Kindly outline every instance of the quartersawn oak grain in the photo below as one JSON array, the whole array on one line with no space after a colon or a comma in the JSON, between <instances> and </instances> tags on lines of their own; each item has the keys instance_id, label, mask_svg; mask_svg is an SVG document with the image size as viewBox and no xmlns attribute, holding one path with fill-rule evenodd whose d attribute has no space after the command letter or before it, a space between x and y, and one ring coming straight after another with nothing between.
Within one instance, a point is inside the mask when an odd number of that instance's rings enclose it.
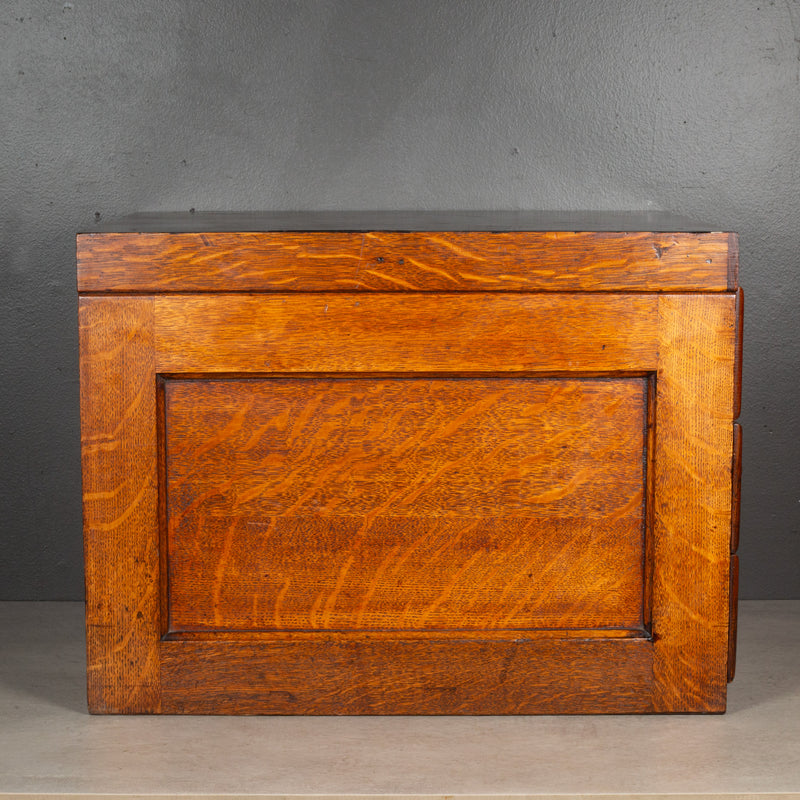
<instances>
[{"instance_id":1,"label":"quartersawn oak grain","mask_svg":"<svg viewBox=\"0 0 800 800\"><path fill-rule=\"evenodd\" d=\"M744 294L743 290L740 286L736 292L736 321L735 344L734 398L733 419L738 419L741 412L742 378L743 360L743 340L744 318Z\"/></svg>"},{"instance_id":2,"label":"quartersawn oak grain","mask_svg":"<svg viewBox=\"0 0 800 800\"><path fill-rule=\"evenodd\" d=\"M697 709L724 711L728 643L731 495L731 412L733 401L735 295L697 295L664 295L659 297L660 362L657 376L654 523L653 602L652 623L657 710L674 711Z\"/></svg>"},{"instance_id":3,"label":"quartersawn oak grain","mask_svg":"<svg viewBox=\"0 0 800 800\"><path fill-rule=\"evenodd\" d=\"M156 451L153 337L153 303L151 298L97 298L81 298L79 307L83 508L86 590L87 662L89 710L95 713L158 711L160 703L158 640L159 572L157 526Z\"/></svg>"},{"instance_id":4,"label":"quartersawn oak grain","mask_svg":"<svg viewBox=\"0 0 800 800\"><path fill-rule=\"evenodd\" d=\"M643 485L647 385L644 379L348 378L321 377L170 381L165 382L170 630L435 629L629 628L642 631Z\"/></svg>"},{"instance_id":5,"label":"quartersawn oak grain","mask_svg":"<svg viewBox=\"0 0 800 800\"><path fill-rule=\"evenodd\" d=\"M733 555L738 551L739 543L740 517L742 462L742 428L738 423L734 423L733 428L732 482L731 519L731 537L730 551Z\"/></svg>"},{"instance_id":6,"label":"quartersawn oak grain","mask_svg":"<svg viewBox=\"0 0 800 800\"><path fill-rule=\"evenodd\" d=\"M156 295L156 369L162 373L309 372L435 372L463 374L473 371L513 372L602 372L655 370L658 364L657 313L657 295L542 294L284 295L198 295Z\"/></svg>"},{"instance_id":7,"label":"quartersawn oak grain","mask_svg":"<svg viewBox=\"0 0 800 800\"><path fill-rule=\"evenodd\" d=\"M636 232L527 231L513 232L370 231L365 233L343 232L292 232L83 234L78 237L79 290L83 292L220 292L243 291L300 292L435 292L702 291L719 292L731 289L728 233L695 234Z\"/></svg>"},{"instance_id":8,"label":"quartersawn oak grain","mask_svg":"<svg viewBox=\"0 0 800 800\"><path fill-rule=\"evenodd\" d=\"M81 400L90 710L98 712L227 713L558 713L721 712L734 666L737 558L730 553L736 491L731 449L739 370L735 237L691 234L653 239L653 234L543 235L536 248L483 231L492 252L464 249L466 231L422 231L416 239L394 230L356 233L372 250L354 260L335 235L312 233L302 242L272 232L296 265L281 275L248 236L226 240L243 263L228 260L215 240L175 249L171 238L110 239L95 252L81 251ZM212 628L169 632L168 485L170 479L166 392L170 383L245 381L329 380L364 381L440 380L491 381L629 381L647 385L644 474L641 627L562 627L570 609L556 611L547 630L453 629L454 616L437 618L442 602L428 615L441 629L350 631ZM548 260L553 247L553 275L521 281ZM245 419L251 438L267 422ZM560 588L568 593L573 574L565 569ZM612 558L597 580L616 575ZM598 460L603 444L588 436ZM451 582L463 567L449 565ZM340 603L328 603L331 620ZM506 537L507 550L521 545Z\"/></svg>"},{"instance_id":9,"label":"quartersawn oak grain","mask_svg":"<svg viewBox=\"0 0 800 800\"><path fill-rule=\"evenodd\" d=\"M727 682L732 682L735 677L737 646L738 608L739 564L739 559L737 555L731 555L730 578L730 603L728 633L727 674L726 676Z\"/></svg>"},{"instance_id":10,"label":"quartersawn oak grain","mask_svg":"<svg viewBox=\"0 0 800 800\"><path fill-rule=\"evenodd\" d=\"M322 633L316 640L247 642L169 641L162 644L163 709L166 713L309 714L578 714L613 710L617 713L645 713L653 710L650 696L652 643L645 639L583 640L574 639L526 640L522 634L504 639L420 639L399 635L389 641Z\"/></svg>"}]
</instances>

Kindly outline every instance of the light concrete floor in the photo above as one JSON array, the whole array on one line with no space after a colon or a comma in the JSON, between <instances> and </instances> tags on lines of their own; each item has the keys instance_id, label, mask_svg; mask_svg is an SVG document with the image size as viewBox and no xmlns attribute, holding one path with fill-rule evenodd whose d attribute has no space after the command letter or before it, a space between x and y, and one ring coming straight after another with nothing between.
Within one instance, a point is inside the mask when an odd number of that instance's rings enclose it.
<instances>
[{"instance_id":1,"label":"light concrete floor","mask_svg":"<svg viewBox=\"0 0 800 800\"><path fill-rule=\"evenodd\" d=\"M265 797L394 795L435 798L469 795L476 797L648 797L716 798L773 797L800 800L800 601L754 601L741 603L737 678L729 688L728 714L711 716L503 717L96 717L87 714L84 695L83 605L74 603L2 603L0 609L0 796L144 797L186 796Z\"/></svg>"}]
</instances>

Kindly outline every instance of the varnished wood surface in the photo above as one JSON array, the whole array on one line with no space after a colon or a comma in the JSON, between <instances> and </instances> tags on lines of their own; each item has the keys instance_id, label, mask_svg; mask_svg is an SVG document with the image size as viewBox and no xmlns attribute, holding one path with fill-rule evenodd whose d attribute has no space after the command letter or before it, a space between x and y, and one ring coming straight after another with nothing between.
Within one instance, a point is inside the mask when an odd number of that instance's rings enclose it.
<instances>
[{"instance_id":1,"label":"varnished wood surface","mask_svg":"<svg viewBox=\"0 0 800 800\"><path fill-rule=\"evenodd\" d=\"M738 423L734 423L733 430L732 484L731 517L731 553L735 554L738 550L739 545L740 523L741 488L742 466L742 428Z\"/></svg>"},{"instance_id":2,"label":"varnished wood surface","mask_svg":"<svg viewBox=\"0 0 800 800\"><path fill-rule=\"evenodd\" d=\"M740 288L739 283L739 245L738 234L729 231L728 236L728 287L729 291L735 291Z\"/></svg>"},{"instance_id":3,"label":"varnished wood surface","mask_svg":"<svg viewBox=\"0 0 800 800\"><path fill-rule=\"evenodd\" d=\"M742 379L743 363L743 342L744 320L744 294L743 289L739 287L736 293L736 316L735 349L734 388L734 406L732 415L734 420L740 416L741 412Z\"/></svg>"},{"instance_id":4,"label":"varnished wood surface","mask_svg":"<svg viewBox=\"0 0 800 800\"><path fill-rule=\"evenodd\" d=\"M263 713L529 713L722 712L735 643L735 556L731 557L737 488L732 423L738 408L742 296L736 294L736 236L725 234L560 231L376 230L371 226L340 232L90 234L79 238L82 419L90 703L93 711ZM545 387L598 387L594 399L572 406L566 393L552 406L536 392ZM424 417L431 450L402 449L415 435L405 419ZM447 408L456 414L479 407L471 422L449 427ZM390 393L393 402L368 401L365 384ZM394 575L390 567L418 540L421 546ZM548 443L564 433L566 450L561 460ZM282 434L275 389L288 410ZM389 432L354 434L363 421ZM419 392L429 385L448 388L444 396ZM542 593L524 590L536 573ZM572 435L586 422L585 442Z\"/></svg>"},{"instance_id":5,"label":"varnished wood surface","mask_svg":"<svg viewBox=\"0 0 800 800\"><path fill-rule=\"evenodd\" d=\"M512 372L584 372L645 371L658 367L657 295L393 295L236 295L156 295L156 369L161 373L275 372L436 372L462 374L472 371Z\"/></svg>"},{"instance_id":6,"label":"varnished wood surface","mask_svg":"<svg viewBox=\"0 0 800 800\"><path fill-rule=\"evenodd\" d=\"M167 381L165 385L169 552L170 630L419 629L642 628L644 455L647 384L643 378L578 379L310 378Z\"/></svg>"},{"instance_id":7,"label":"varnished wood surface","mask_svg":"<svg viewBox=\"0 0 800 800\"><path fill-rule=\"evenodd\" d=\"M727 679L729 683L734 680L736 668L737 640L739 565L738 551L740 535L741 486L742 472L742 426L737 422L733 424L733 447L731 485L732 489L731 506L731 535L730 539L731 567L728 664ZM736 312L734 383L734 406L732 415L734 420L740 416L741 409L743 359L744 301L744 290L739 287L736 294Z\"/></svg>"},{"instance_id":8,"label":"varnished wood surface","mask_svg":"<svg viewBox=\"0 0 800 800\"><path fill-rule=\"evenodd\" d=\"M91 712L156 712L160 701L157 646L159 594L154 366L152 298L81 298L79 310L84 545L85 549L88 694Z\"/></svg>"},{"instance_id":9,"label":"varnished wood surface","mask_svg":"<svg viewBox=\"0 0 800 800\"><path fill-rule=\"evenodd\" d=\"M727 679L730 683L735 678L737 646L738 595L739 577L739 559L737 553L739 545L741 481L742 469L742 428L738 423L733 424L732 489L731 512L731 538L730 542L731 560L731 574L729 608L728 670Z\"/></svg>"},{"instance_id":10,"label":"varnished wood surface","mask_svg":"<svg viewBox=\"0 0 800 800\"><path fill-rule=\"evenodd\" d=\"M735 296L668 295L659 297L660 362L657 377L654 512L653 600L654 672L657 710L680 711L690 707L724 711L728 643L731 485L731 411L733 403Z\"/></svg>"},{"instance_id":11,"label":"varnished wood surface","mask_svg":"<svg viewBox=\"0 0 800 800\"><path fill-rule=\"evenodd\" d=\"M644 231L633 232L551 231L496 232L425 231L309 232L269 232L123 233L85 234L78 237L78 287L82 292L219 292L242 291L298 292L403 292L728 291L736 288L729 233L690 234Z\"/></svg>"},{"instance_id":12,"label":"varnished wood surface","mask_svg":"<svg viewBox=\"0 0 800 800\"><path fill-rule=\"evenodd\" d=\"M411 231L510 231L681 232L700 233L717 231L721 229L668 211L606 211L588 210L570 211L548 210L460 210L426 211L404 210L392 211L360 210L330 211L199 212L149 212L135 214L97 224L91 232L153 232L179 233L184 232L260 232Z\"/></svg>"},{"instance_id":13,"label":"varnished wood surface","mask_svg":"<svg viewBox=\"0 0 800 800\"><path fill-rule=\"evenodd\" d=\"M731 682L735 679L736 668L739 602L738 598L739 580L739 559L737 555L732 555L730 567L730 603L728 633L727 682Z\"/></svg>"},{"instance_id":14,"label":"varnished wood surface","mask_svg":"<svg viewBox=\"0 0 800 800\"><path fill-rule=\"evenodd\" d=\"M380 641L328 636L315 640L264 643L168 641L161 643L163 706L164 713L221 714L521 714L571 714L607 712L640 713L652 711L649 692L652 644L645 639L583 640L568 639L528 640L519 635L509 639L438 640L401 637Z\"/></svg>"},{"instance_id":15,"label":"varnished wood surface","mask_svg":"<svg viewBox=\"0 0 800 800\"><path fill-rule=\"evenodd\" d=\"M649 651L655 681L635 703L656 711L723 711L730 607L728 590L731 483L730 417L733 395L735 295L725 295L487 296L255 297L155 297L152 306L154 314L150 382L154 396L157 371L167 372L167 383L178 376L225 371L262 374L274 357L282 370L439 373L466 365L479 372L498 373L504 369L564 369L561 379L593 368L617 381L625 370L642 375L656 370L655 437L651 615L653 636ZM242 696L242 711L257 709L259 670L234 659L230 666L228 689L215 695L222 708L232 710ZM148 592L128 571L137 564L118 552L118 592L140 598L144 624L158 629L160 616ZM180 668L180 649L172 649L167 674L180 687L206 680L197 671L208 665L188 658ZM110 403L121 411L137 403L137 390L107 378ZM553 687L565 680L572 658L552 659L543 667ZM131 441L148 442L156 429L154 398ZM325 300L341 302L333 310L357 309L328 328L324 308L307 304ZM130 534L156 552L159 535L156 519ZM110 681L115 701L95 710L143 710ZM630 710L631 703L601 695L593 710L607 712ZM410 334L419 328L437 331L427 355ZM120 298L114 309L122 322L99 318L99 326L129 325L123 311L129 301ZM123 616L109 626L117 641L129 642ZM463 342L465 331L479 322L484 333L479 350L476 339ZM529 701L526 710L557 708L555 694L547 700ZM537 332L526 343L514 344L515 330ZM274 665L279 673L298 668L291 659ZM557 632L550 644L557 650L570 641ZM91 578L99 589L114 597L110 586ZM611 635L602 643L612 647L621 640ZM236 648L235 638L214 646ZM363 689L351 680L351 692ZM175 648L191 642L176 639ZM163 694L148 710L156 710ZM484 317L476 311L489 305ZM436 325L416 325L421 319ZM316 329L310 321L324 320ZM106 302L97 297L83 302Z\"/></svg>"},{"instance_id":16,"label":"varnished wood surface","mask_svg":"<svg viewBox=\"0 0 800 800\"><path fill-rule=\"evenodd\" d=\"M493 630L453 629L431 629L339 630L310 629L300 630L275 629L245 630L196 630L170 631L162 637L163 641L203 642L220 644L227 642L247 643L251 644L304 642L379 642L396 641L400 638L411 641L502 641L522 639L526 641L543 640L640 639L650 641L651 637L647 629L639 627L622 628L606 627L588 628L530 628L523 631L504 629Z\"/></svg>"}]
</instances>

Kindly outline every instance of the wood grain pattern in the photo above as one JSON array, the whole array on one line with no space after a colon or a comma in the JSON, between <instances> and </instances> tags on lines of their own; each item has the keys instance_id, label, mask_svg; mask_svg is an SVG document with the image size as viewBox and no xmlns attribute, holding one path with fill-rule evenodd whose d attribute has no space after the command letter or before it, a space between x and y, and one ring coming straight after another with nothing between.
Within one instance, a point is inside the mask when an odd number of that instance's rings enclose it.
<instances>
[{"instance_id":1,"label":"wood grain pattern","mask_svg":"<svg viewBox=\"0 0 800 800\"><path fill-rule=\"evenodd\" d=\"M738 275L739 277L739 243L738 234L734 232L728 232L728 291L734 292L739 289Z\"/></svg>"},{"instance_id":2,"label":"wood grain pattern","mask_svg":"<svg viewBox=\"0 0 800 800\"><path fill-rule=\"evenodd\" d=\"M372 231L317 233L313 232L163 233L131 233L82 234L78 238L78 279L80 292L220 292L243 291L300 292L411 292L726 291L730 288L728 233L687 233L545 231L512 232Z\"/></svg>"},{"instance_id":3,"label":"wood grain pattern","mask_svg":"<svg viewBox=\"0 0 800 800\"><path fill-rule=\"evenodd\" d=\"M642 629L643 489L647 383L644 378L562 379L326 378L167 381L165 387L169 544L170 630L369 629L494 629L624 627Z\"/></svg>"},{"instance_id":4,"label":"wood grain pattern","mask_svg":"<svg viewBox=\"0 0 800 800\"><path fill-rule=\"evenodd\" d=\"M650 694L652 643L644 639L603 640L526 640L523 636L504 640L443 640L397 637L389 641L320 633L314 641L227 642L168 641L161 644L162 661L163 709L165 713L220 714L521 714L645 713L652 710Z\"/></svg>"},{"instance_id":5,"label":"wood grain pattern","mask_svg":"<svg viewBox=\"0 0 800 800\"><path fill-rule=\"evenodd\" d=\"M741 385L742 296L737 289L736 236L727 234L353 230L334 233L296 232L91 235L79 237L82 452L90 711L145 713L571 713L720 712L735 668L739 430L733 428ZM418 442L411 419L424 419Z\"/></svg>"},{"instance_id":6,"label":"wood grain pattern","mask_svg":"<svg viewBox=\"0 0 800 800\"><path fill-rule=\"evenodd\" d=\"M736 320L735 343L734 391L734 398L733 419L737 419L740 415L741 411L742 380L743 358L744 303L744 293L741 287L736 292Z\"/></svg>"},{"instance_id":7,"label":"wood grain pattern","mask_svg":"<svg viewBox=\"0 0 800 800\"><path fill-rule=\"evenodd\" d=\"M159 706L158 613L159 571L157 541L156 435L153 354L153 304L150 298L81 298L79 309L80 337L81 423L89 708L93 713L157 711Z\"/></svg>"},{"instance_id":8,"label":"wood grain pattern","mask_svg":"<svg viewBox=\"0 0 800 800\"><path fill-rule=\"evenodd\" d=\"M667 711L695 710L724 711L729 609L728 593L731 484L730 460L734 357L735 296L665 295L659 298L661 348L657 381L654 521L653 634L655 643L653 668L656 685L656 709Z\"/></svg>"},{"instance_id":9,"label":"wood grain pattern","mask_svg":"<svg viewBox=\"0 0 800 800\"><path fill-rule=\"evenodd\" d=\"M483 295L475 294L453 295L236 295L156 296L156 368L163 373L261 372L449 372L460 374L471 371L601 372L654 370L658 365L657 295Z\"/></svg>"},{"instance_id":10,"label":"wood grain pattern","mask_svg":"<svg viewBox=\"0 0 800 800\"><path fill-rule=\"evenodd\" d=\"M738 423L734 423L733 428L732 484L731 517L731 535L730 551L733 555L738 551L739 543L742 466L742 428Z\"/></svg>"},{"instance_id":11,"label":"wood grain pattern","mask_svg":"<svg viewBox=\"0 0 800 800\"><path fill-rule=\"evenodd\" d=\"M731 555L730 582L730 590L729 588L730 602L728 630L727 682L732 682L735 677L737 646L738 610L739 568L739 559L737 555Z\"/></svg>"}]
</instances>

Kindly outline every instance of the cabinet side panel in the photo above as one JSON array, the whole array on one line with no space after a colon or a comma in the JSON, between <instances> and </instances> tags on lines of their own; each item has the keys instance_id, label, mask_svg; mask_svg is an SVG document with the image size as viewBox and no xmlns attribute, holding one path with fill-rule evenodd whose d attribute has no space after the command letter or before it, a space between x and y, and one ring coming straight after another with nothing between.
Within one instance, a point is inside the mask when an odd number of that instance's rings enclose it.
<instances>
[{"instance_id":1,"label":"cabinet side panel","mask_svg":"<svg viewBox=\"0 0 800 800\"><path fill-rule=\"evenodd\" d=\"M654 674L657 686L657 711L724 711L725 698L729 613L728 591L730 564L731 478L731 438L735 344L735 294L714 296L663 296L659 299L660 361L658 373L655 470L654 535L653 632L655 645Z\"/></svg>"},{"instance_id":2,"label":"cabinet side panel","mask_svg":"<svg viewBox=\"0 0 800 800\"><path fill-rule=\"evenodd\" d=\"M80 349L81 423L89 708L93 713L136 712L157 712L159 705L158 624L158 582L156 425L152 298L94 298L79 299Z\"/></svg>"}]
</instances>

